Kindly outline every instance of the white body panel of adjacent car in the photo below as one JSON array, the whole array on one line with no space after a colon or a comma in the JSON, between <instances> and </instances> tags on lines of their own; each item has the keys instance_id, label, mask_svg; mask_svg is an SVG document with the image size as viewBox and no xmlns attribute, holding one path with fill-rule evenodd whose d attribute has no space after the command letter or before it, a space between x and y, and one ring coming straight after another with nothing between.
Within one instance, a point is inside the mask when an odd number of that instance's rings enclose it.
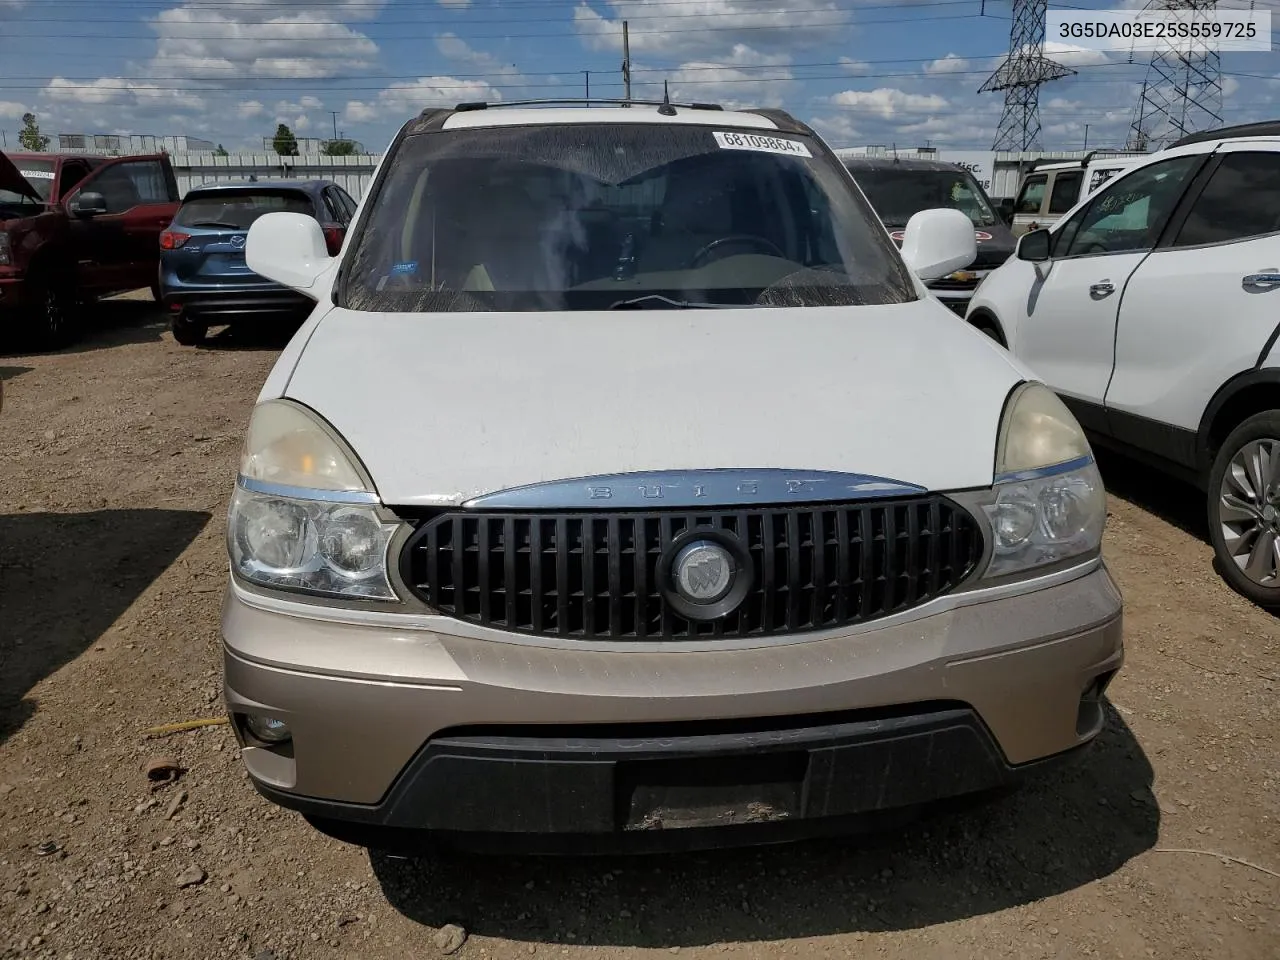
<instances>
[{"instance_id":1,"label":"white body panel of adjacent car","mask_svg":"<svg viewBox=\"0 0 1280 960\"><path fill-rule=\"evenodd\" d=\"M991 485L1001 412L1011 388L1031 375L1009 354L932 299L896 305L822 308L768 308L539 313L374 313L322 308L281 358L262 397L289 396L325 417L364 462L385 504L444 505L523 485L606 474L689 469L766 468L858 473L939 490Z\"/></svg>"}]
</instances>

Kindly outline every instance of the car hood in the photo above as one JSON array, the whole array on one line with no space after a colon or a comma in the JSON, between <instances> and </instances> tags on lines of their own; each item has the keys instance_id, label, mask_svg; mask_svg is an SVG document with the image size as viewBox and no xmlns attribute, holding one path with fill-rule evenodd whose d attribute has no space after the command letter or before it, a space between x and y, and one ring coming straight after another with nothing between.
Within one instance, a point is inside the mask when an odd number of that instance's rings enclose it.
<instances>
[{"instance_id":1,"label":"car hood","mask_svg":"<svg viewBox=\"0 0 1280 960\"><path fill-rule=\"evenodd\" d=\"M0 151L0 189L6 189L27 197L43 205L44 200L34 187L21 173L9 157Z\"/></svg>"},{"instance_id":2,"label":"car hood","mask_svg":"<svg viewBox=\"0 0 1280 960\"><path fill-rule=\"evenodd\" d=\"M282 393L317 411L344 437L365 464L384 503L391 505L452 505L480 495L546 481L628 473L731 468L850 472L938 490L990 485L999 421L1007 394L1025 376L1003 351L934 301L898 305L832 308L536 313L381 314L334 309L312 328Z\"/></svg>"}]
</instances>

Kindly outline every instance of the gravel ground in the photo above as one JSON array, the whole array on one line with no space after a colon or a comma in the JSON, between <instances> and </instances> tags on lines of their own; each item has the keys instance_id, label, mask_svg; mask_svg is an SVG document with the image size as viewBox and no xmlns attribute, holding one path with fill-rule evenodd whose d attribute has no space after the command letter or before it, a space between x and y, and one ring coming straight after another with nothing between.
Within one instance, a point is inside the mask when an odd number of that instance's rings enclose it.
<instances>
[{"instance_id":1,"label":"gravel ground","mask_svg":"<svg viewBox=\"0 0 1280 960\"><path fill-rule=\"evenodd\" d=\"M545 860L455 857L424 863L387 860L323 837L258 797L241 771L233 738L224 725L148 740L150 725L219 715L218 611L225 577L221 528L243 426L258 389L287 335L215 339L201 350L176 346L146 298L102 304L105 327L72 350L45 356L0 355L5 401L0 430L0 958L385 958L632 957L641 955L1039 958L1120 957L1275 959L1280 953L1280 753L1277 742L1280 624L1227 589L1212 571L1198 497L1162 477L1115 461L1103 464L1114 495L1105 555L1125 593L1128 663L1112 688L1111 722L1088 762L986 805L947 811L901 829L855 840L663 858ZM183 770L176 781L149 781L144 764L168 756Z\"/></svg>"}]
</instances>

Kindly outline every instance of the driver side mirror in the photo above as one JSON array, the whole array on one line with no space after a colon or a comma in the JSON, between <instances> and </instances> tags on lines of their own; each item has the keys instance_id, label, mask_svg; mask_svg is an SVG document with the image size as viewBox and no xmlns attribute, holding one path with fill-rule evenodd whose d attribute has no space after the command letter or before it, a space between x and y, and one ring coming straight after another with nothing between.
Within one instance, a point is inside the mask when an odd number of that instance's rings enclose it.
<instances>
[{"instance_id":1,"label":"driver side mirror","mask_svg":"<svg viewBox=\"0 0 1280 960\"><path fill-rule=\"evenodd\" d=\"M1052 235L1048 229L1041 228L1026 233L1019 240L1015 255L1020 260L1035 263L1045 262L1050 259Z\"/></svg>"},{"instance_id":2,"label":"driver side mirror","mask_svg":"<svg viewBox=\"0 0 1280 960\"><path fill-rule=\"evenodd\" d=\"M1005 198L1000 200L997 206L997 214L1002 221L1007 226L1012 225L1015 213L1015 202L1014 198Z\"/></svg>"},{"instance_id":3,"label":"driver side mirror","mask_svg":"<svg viewBox=\"0 0 1280 960\"><path fill-rule=\"evenodd\" d=\"M245 244L245 260L249 269L261 276L302 292L309 291L333 262L322 227L314 217L293 212L272 212L259 217L250 227Z\"/></svg>"},{"instance_id":4,"label":"driver side mirror","mask_svg":"<svg viewBox=\"0 0 1280 960\"><path fill-rule=\"evenodd\" d=\"M81 192L69 203L69 211L76 216L86 218L107 214L107 209L105 198L100 193L92 192Z\"/></svg>"},{"instance_id":5,"label":"driver side mirror","mask_svg":"<svg viewBox=\"0 0 1280 960\"><path fill-rule=\"evenodd\" d=\"M977 246L973 222L961 211L949 207L919 211L909 219L905 229L901 253L909 268L922 280L926 282L942 278L973 263L977 256Z\"/></svg>"}]
</instances>

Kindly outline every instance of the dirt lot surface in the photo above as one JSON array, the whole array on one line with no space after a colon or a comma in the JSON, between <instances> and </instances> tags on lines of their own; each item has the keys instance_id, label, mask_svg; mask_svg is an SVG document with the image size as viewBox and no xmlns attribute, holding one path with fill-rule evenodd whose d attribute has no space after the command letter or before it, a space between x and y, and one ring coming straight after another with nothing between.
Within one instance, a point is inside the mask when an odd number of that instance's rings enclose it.
<instances>
[{"instance_id":1,"label":"dirt lot surface","mask_svg":"<svg viewBox=\"0 0 1280 960\"><path fill-rule=\"evenodd\" d=\"M113 302L104 311L110 325L70 351L44 356L0 355L5 401L0 420L0 958L412 958L452 954L461 958L682 956L956 958L1280 958L1280 875L1280 824L1280 622L1237 597L1212 573L1197 496L1156 475L1109 461L1104 465L1114 494L1105 554L1126 595L1128 662L1112 689L1112 720L1089 760L1017 795L860 840L663 858L535 860L449 858L427 863L388 860L322 837L295 815L272 808L247 783L226 726L148 740L144 727L220 714L218 613L225 576L222 522L243 427L257 391L287 335L251 343L222 336L200 350L175 345L148 302ZM142 765L156 755L172 755L186 771L177 784L150 785Z\"/></svg>"}]
</instances>

